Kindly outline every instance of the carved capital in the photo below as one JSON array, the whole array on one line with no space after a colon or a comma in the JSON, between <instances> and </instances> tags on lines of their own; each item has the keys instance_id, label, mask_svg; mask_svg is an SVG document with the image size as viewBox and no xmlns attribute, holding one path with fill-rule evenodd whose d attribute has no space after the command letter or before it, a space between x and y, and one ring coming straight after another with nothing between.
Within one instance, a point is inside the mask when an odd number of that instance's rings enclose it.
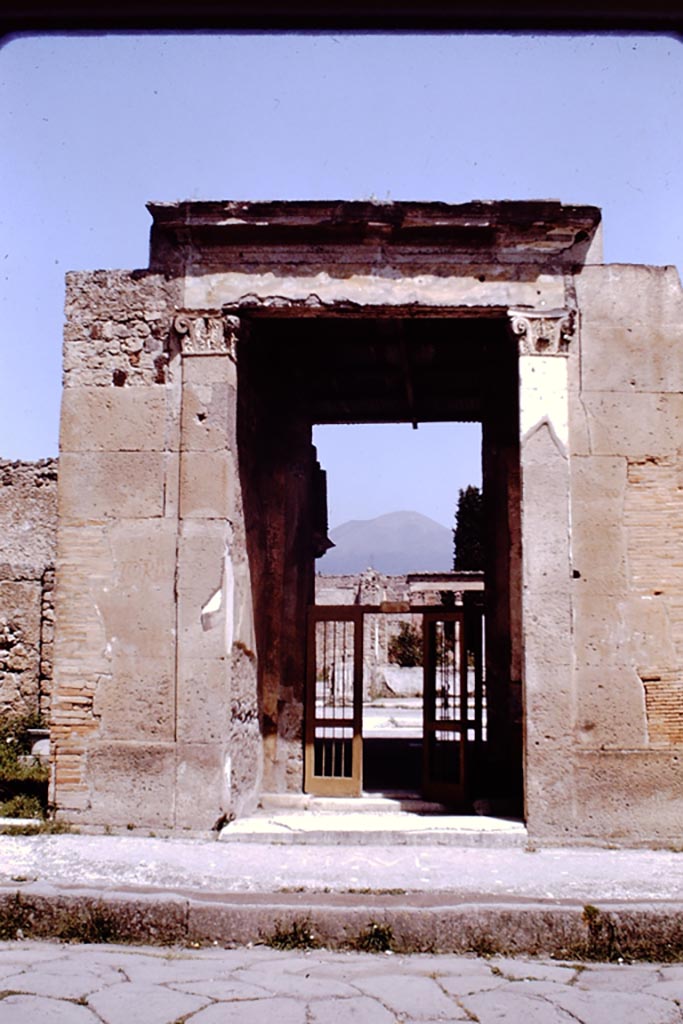
<instances>
[{"instance_id":1,"label":"carved capital","mask_svg":"<svg viewBox=\"0 0 683 1024\"><path fill-rule=\"evenodd\" d=\"M575 329L575 311L570 309L532 310L520 309L508 309L511 330L518 340L520 355L553 355L566 354Z\"/></svg>"},{"instance_id":2,"label":"carved capital","mask_svg":"<svg viewBox=\"0 0 683 1024\"><path fill-rule=\"evenodd\" d=\"M178 314L174 320L174 330L180 340L182 355L204 355L227 354L234 359L236 354L236 344L240 323L239 318L234 316L210 314L198 314L194 311Z\"/></svg>"}]
</instances>

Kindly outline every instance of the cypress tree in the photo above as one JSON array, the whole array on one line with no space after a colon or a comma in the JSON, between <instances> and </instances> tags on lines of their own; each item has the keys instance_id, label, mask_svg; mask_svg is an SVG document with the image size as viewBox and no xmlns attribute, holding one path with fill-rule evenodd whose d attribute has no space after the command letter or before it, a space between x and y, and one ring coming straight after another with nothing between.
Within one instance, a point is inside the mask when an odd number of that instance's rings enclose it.
<instances>
[{"instance_id":1,"label":"cypress tree","mask_svg":"<svg viewBox=\"0 0 683 1024\"><path fill-rule=\"evenodd\" d=\"M460 489L455 517L454 540L454 555L453 566L454 570L473 571L482 571L484 567L483 536L482 524L483 518L483 503L481 491L477 486L470 485L465 489Z\"/></svg>"}]
</instances>

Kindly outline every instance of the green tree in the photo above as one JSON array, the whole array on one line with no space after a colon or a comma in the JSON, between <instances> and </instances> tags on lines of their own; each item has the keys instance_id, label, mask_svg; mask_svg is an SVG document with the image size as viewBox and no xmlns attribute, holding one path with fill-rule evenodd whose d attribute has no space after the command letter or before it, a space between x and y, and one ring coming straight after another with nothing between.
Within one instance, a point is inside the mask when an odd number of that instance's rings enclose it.
<instances>
[{"instance_id":1,"label":"green tree","mask_svg":"<svg viewBox=\"0 0 683 1024\"><path fill-rule=\"evenodd\" d=\"M423 664L422 631L408 622L402 621L398 633L390 638L388 646L388 662L401 667L415 667Z\"/></svg>"},{"instance_id":2,"label":"green tree","mask_svg":"<svg viewBox=\"0 0 683 1024\"><path fill-rule=\"evenodd\" d=\"M453 566L454 570L473 571L482 571L484 567L483 526L483 501L480 489L476 486L471 485L464 489L460 489L455 517L454 540L454 557Z\"/></svg>"}]
</instances>

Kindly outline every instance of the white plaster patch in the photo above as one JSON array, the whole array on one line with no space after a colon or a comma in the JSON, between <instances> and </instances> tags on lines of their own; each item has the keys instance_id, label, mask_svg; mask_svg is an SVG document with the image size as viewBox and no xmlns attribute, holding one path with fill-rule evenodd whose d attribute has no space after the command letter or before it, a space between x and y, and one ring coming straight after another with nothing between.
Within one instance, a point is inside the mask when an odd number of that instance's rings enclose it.
<instances>
[{"instance_id":1,"label":"white plaster patch","mask_svg":"<svg viewBox=\"0 0 683 1024\"><path fill-rule=\"evenodd\" d=\"M201 624L204 632L214 628L219 624L221 615L224 615L225 633L225 651L229 651L233 644L234 634L235 575L229 545L226 543L220 586L201 609Z\"/></svg>"},{"instance_id":2,"label":"white plaster patch","mask_svg":"<svg viewBox=\"0 0 683 1024\"><path fill-rule=\"evenodd\" d=\"M232 647L234 639L234 631L235 617L234 613L235 599L235 576L231 553L229 544L226 544L224 560L224 565L223 588L225 596L225 648L226 652L230 651Z\"/></svg>"},{"instance_id":3,"label":"white plaster patch","mask_svg":"<svg viewBox=\"0 0 683 1024\"><path fill-rule=\"evenodd\" d=\"M567 359L561 356L519 355L520 404L520 433L523 438L542 422L547 422L562 445L567 449L569 442L568 406L568 376Z\"/></svg>"},{"instance_id":4,"label":"white plaster patch","mask_svg":"<svg viewBox=\"0 0 683 1024\"><path fill-rule=\"evenodd\" d=\"M204 631L214 628L217 623L217 618L221 610L223 594L222 587L219 587L206 604L202 607L201 614L201 623Z\"/></svg>"},{"instance_id":5,"label":"white plaster patch","mask_svg":"<svg viewBox=\"0 0 683 1024\"><path fill-rule=\"evenodd\" d=\"M547 307L564 306L564 279L545 275L527 281L496 279L493 269L482 283L478 277L465 275L445 276L422 274L412 277L358 274L342 278L333 277L325 271L315 275L281 276L272 273L250 274L235 272L199 275L186 278L184 303L187 308L219 308L226 304L237 303L249 295L264 299L278 297L295 301L302 301L314 296L323 303L351 302L361 305L471 306L476 307L522 305Z\"/></svg>"}]
</instances>

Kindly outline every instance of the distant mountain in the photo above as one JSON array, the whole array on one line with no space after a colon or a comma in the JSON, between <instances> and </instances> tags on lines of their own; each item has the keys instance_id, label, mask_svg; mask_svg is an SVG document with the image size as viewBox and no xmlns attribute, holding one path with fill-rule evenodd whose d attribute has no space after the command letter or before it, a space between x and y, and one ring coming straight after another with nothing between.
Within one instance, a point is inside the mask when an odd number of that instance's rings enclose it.
<instances>
[{"instance_id":1,"label":"distant mountain","mask_svg":"<svg viewBox=\"0 0 683 1024\"><path fill-rule=\"evenodd\" d=\"M316 571L325 574L354 574L371 567L387 575L400 575L410 572L437 572L448 571L452 568L453 554L453 535L451 530L428 517L412 510L387 513L371 520L352 520L333 529L329 535L335 546L316 562Z\"/></svg>"}]
</instances>

